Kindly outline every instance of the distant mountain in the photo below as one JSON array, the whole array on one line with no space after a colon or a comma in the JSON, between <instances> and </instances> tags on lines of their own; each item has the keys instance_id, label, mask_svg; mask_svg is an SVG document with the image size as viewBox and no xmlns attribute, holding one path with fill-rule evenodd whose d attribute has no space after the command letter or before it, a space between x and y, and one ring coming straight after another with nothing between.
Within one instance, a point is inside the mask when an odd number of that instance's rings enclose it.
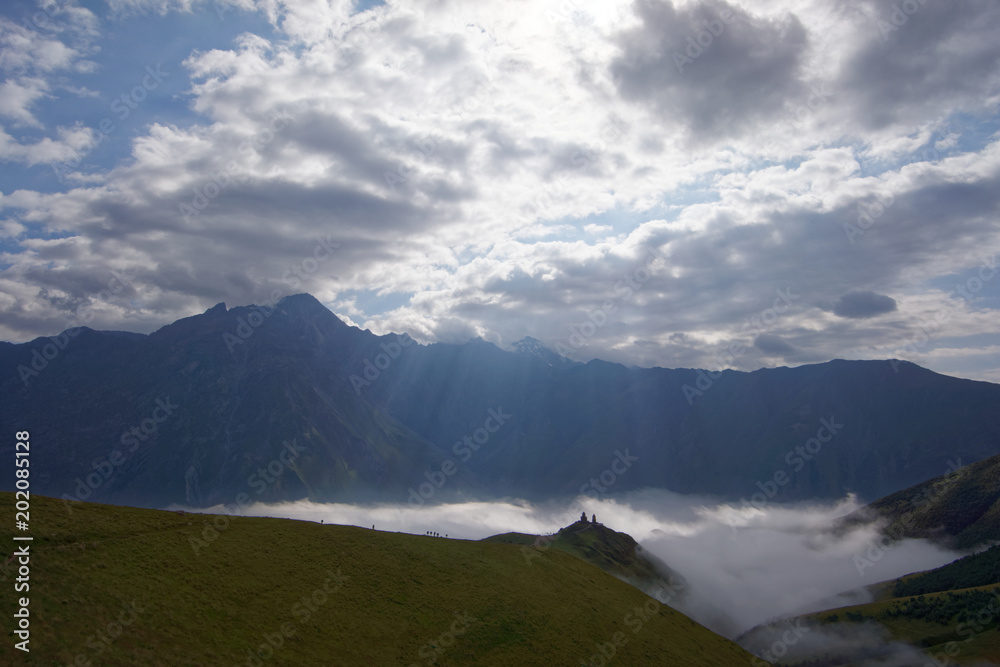
<instances>
[{"instance_id":1,"label":"distant mountain","mask_svg":"<svg viewBox=\"0 0 1000 667\"><path fill-rule=\"evenodd\" d=\"M928 538L938 540L955 549L968 549L1000 540L1000 455L965 466L955 461L948 473L913 486L880 499L845 517L841 522L842 529L875 521L883 523L885 534L895 539L908 538Z\"/></svg>"},{"instance_id":2,"label":"distant mountain","mask_svg":"<svg viewBox=\"0 0 1000 667\"><path fill-rule=\"evenodd\" d=\"M224 303L145 335L82 329L21 344L0 343L0 425L8 432L28 429L34 441L32 489L46 494L148 506L178 503L198 506L295 499L406 502L413 506L445 500L515 496L538 501L586 494L595 497L646 487L712 494L753 503L839 497L850 491L872 500L941 474L951 461L973 462L1000 453L1000 385L943 376L903 361L845 361L751 372L632 368L597 360L585 364L566 361L536 341L525 339L511 352L479 339L463 344L418 345L405 334L380 336L348 326L310 295L295 295L272 306L226 308ZM13 441L0 441L0 457L11 467ZM13 488L13 474L3 475L0 488Z\"/></svg>"},{"instance_id":3,"label":"distant mountain","mask_svg":"<svg viewBox=\"0 0 1000 667\"><path fill-rule=\"evenodd\" d=\"M182 319L147 336L81 330L55 358L25 385L19 376L8 377L0 388L0 424L32 434L32 490L79 499L103 499L140 506L240 504L307 497L317 500L400 500L415 471L441 465L443 451L357 395L346 380L345 369L357 367L363 376L363 358L375 356L378 345L398 345L399 336L375 337L347 326L311 297L286 298L259 323L259 309L214 307L202 315ZM48 338L0 350L0 363L31 367L32 353L48 343ZM475 480L465 471L457 471L455 485L478 490ZM349 343L351 337L367 339L368 346Z\"/></svg>"},{"instance_id":4,"label":"distant mountain","mask_svg":"<svg viewBox=\"0 0 1000 667\"><path fill-rule=\"evenodd\" d=\"M563 368L574 365L577 363L562 356L543 345L538 339L528 336L514 343L511 350L516 353L537 358L550 366Z\"/></svg>"}]
</instances>

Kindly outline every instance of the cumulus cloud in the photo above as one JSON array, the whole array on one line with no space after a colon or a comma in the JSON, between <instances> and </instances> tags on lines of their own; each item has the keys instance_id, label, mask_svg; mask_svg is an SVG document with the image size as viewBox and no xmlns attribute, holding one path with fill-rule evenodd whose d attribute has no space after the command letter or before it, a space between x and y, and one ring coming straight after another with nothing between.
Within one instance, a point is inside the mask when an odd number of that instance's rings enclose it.
<instances>
[{"instance_id":1,"label":"cumulus cloud","mask_svg":"<svg viewBox=\"0 0 1000 667\"><path fill-rule=\"evenodd\" d=\"M335 311L378 333L407 331L423 342L480 336L504 347L528 334L583 361L597 357L634 365L750 369L836 358L902 357L968 377L997 378L1000 362L991 352L997 279L987 277L969 299L941 281L989 267L999 244L1000 152L996 138L996 9L989 3L926 4L892 23L892 2L748 4L654 0L555 7L500 2L373 5L361 12L350 2L245 4L209 2L121 0L101 20L125 26L183 15L243 28L223 44L186 43L175 71L189 112L138 125L110 166L91 165L64 182L53 181L45 166L95 151L91 133L101 118L83 118L80 126L41 123L54 91L94 89L80 63L99 58L95 17L84 32L17 29L2 56L13 74L1 106L0 165L20 184L0 197L0 225L8 235L0 286L5 295L0 338L18 341L58 332L86 309L97 314L93 327L147 331L224 301L230 306L265 301L273 291L310 291ZM105 304L97 296L113 270L134 274L129 299ZM329 260L300 279L290 277L320 239L340 244ZM597 310L604 322L575 346L569 339ZM157 88L144 105L166 104L168 92ZM948 316L918 345L936 313ZM71 51L40 47L55 39Z\"/></svg>"},{"instance_id":2,"label":"cumulus cloud","mask_svg":"<svg viewBox=\"0 0 1000 667\"><path fill-rule=\"evenodd\" d=\"M808 34L798 17L790 13L780 18L759 17L740 7L722 1L676 5L672 0L637 0L632 7L641 24L621 33L618 40L623 53L609 64L617 89L625 98L646 103L653 109L655 120L672 129L684 127L698 140L723 140L738 136L764 118L781 112L787 100L800 97L806 88L801 78L805 51L808 47Z\"/></svg>"}]
</instances>

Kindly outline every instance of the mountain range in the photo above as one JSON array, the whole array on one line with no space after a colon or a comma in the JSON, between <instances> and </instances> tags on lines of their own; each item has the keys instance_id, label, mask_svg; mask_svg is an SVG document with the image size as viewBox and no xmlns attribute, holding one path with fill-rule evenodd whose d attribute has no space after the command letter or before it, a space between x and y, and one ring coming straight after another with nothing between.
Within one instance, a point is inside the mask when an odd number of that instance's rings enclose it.
<instances>
[{"instance_id":1,"label":"mountain range","mask_svg":"<svg viewBox=\"0 0 1000 667\"><path fill-rule=\"evenodd\" d=\"M601 497L648 486L751 503L840 497L849 492L871 501L944 473L959 460L967 464L1000 453L1000 385L944 376L904 361L844 361L749 372L627 367L599 360L582 363L564 358L535 339L524 339L507 351L479 338L462 344L419 344L406 334L377 335L344 323L312 296L300 293L270 306L215 307L146 335L82 328L20 344L0 343L0 424L9 432L29 429L33 438L32 490L56 497L152 507L289 500L409 502L410 506L461 499ZM13 475L6 475L0 488L13 489ZM13 444L0 445L6 462Z\"/></svg>"}]
</instances>

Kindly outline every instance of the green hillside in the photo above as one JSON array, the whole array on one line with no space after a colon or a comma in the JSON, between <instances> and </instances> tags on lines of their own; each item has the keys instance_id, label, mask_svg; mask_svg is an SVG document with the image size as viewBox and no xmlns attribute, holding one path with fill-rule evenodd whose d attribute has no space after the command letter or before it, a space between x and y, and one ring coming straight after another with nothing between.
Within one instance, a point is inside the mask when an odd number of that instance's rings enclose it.
<instances>
[{"instance_id":1,"label":"green hillside","mask_svg":"<svg viewBox=\"0 0 1000 667\"><path fill-rule=\"evenodd\" d=\"M928 572L911 575L897 580L893 588L893 597L903 597L959 589L970 588L1000 583L1000 546L996 546L986 551L959 559L949 564Z\"/></svg>"},{"instance_id":2,"label":"green hillside","mask_svg":"<svg viewBox=\"0 0 1000 667\"><path fill-rule=\"evenodd\" d=\"M615 652L608 665L751 665L751 656L738 646L577 558L552 548L528 560L518 545L445 539L279 519L212 516L79 503L69 512L61 500L31 497L30 654L18 651L9 625L0 652L0 664L77 665L481 665L602 664L599 651ZM12 548L13 496L2 492L4 563ZM4 618L11 618L16 606L11 563L2 572Z\"/></svg>"},{"instance_id":3,"label":"green hillside","mask_svg":"<svg viewBox=\"0 0 1000 667\"><path fill-rule=\"evenodd\" d=\"M956 549L968 549L1000 539L1000 456L995 456L961 467L947 474L897 492L876 501L845 517L841 524L842 530L878 519L888 524L883 532L893 538L918 537L937 539Z\"/></svg>"},{"instance_id":4,"label":"green hillside","mask_svg":"<svg viewBox=\"0 0 1000 667\"><path fill-rule=\"evenodd\" d=\"M853 624L876 623L887 630L893 640L905 641L931 655L947 656L949 663L982 665L984 661L1000 665L1000 633L997 629L997 623L1000 618L1000 586L994 585L898 598L838 609L807 616L808 623L846 623Z\"/></svg>"},{"instance_id":5,"label":"green hillside","mask_svg":"<svg viewBox=\"0 0 1000 667\"><path fill-rule=\"evenodd\" d=\"M754 649L769 643L776 634L788 627L806 628L802 634L815 636L820 629L829 637L856 637L856 631L863 629L872 637L879 636L883 641L855 641L834 646L820 643L813 644L807 655L791 654L773 664L783 667L838 667L864 663L865 659L875 659L885 651L890 642L904 642L947 664L969 665L1000 664L1000 634L996 625L1000 619L1000 585L995 585L884 600L818 612L754 629L739 638L741 645Z\"/></svg>"},{"instance_id":6,"label":"green hillside","mask_svg":"<svg viewBox=\"0 0 1000 667\"><path fill-rule=\"evenodd\" d=\"M615 531L602 524L581 519L551 535L543 536L520 533L509 533L488 537L484 541L516 544L528 549L528 559L549 549L562 551L573 555L647 592L663 602L675 603L686 594L686 584L685 579L652 554L647 552L628 534Z\"/></svg>"}]
</instances>

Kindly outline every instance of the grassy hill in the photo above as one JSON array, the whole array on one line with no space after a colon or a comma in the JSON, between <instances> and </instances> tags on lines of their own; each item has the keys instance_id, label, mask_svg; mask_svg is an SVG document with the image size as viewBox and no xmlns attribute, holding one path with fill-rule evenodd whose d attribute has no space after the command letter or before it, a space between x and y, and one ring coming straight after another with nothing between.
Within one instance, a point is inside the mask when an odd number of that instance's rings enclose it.
<instances>
[{"instance_id":1,"label":"grassy hill","mask_svg":"<svg viewBox=\"0 0 1000 667\"><path fill-rule=\"evenodd\" d=\"M751 665L751 656L741 648L593 566L557 549L540 552L528 562L519 545L444 539L280 519L202 515L79 503L69 512L62 501L34 496L31 501L30 654L17 651L9 624L0 651L0 664L65 665L479 665L602 664L599 651L614 652L610 665ZM0 534L5 563L12 549L13 495L0 492L0 515L8 517ZM2 571L2 613L9 619L16 609L11 564Z\"/></svg>"},{"instance_id":2,"label":"grassy hill","mask_svg":"<svg viewBox=\"0 0 1000 667\"><path fill-rule=\"evenodd\" d=\"M893 597L902 597L989 585L1000 582L1000 546L995 546L985 551L959 559L949 564L927 572L913 574L896 580L893 586Z\"/></svg>"},{"instance_id":3,"label":"grassy hill","mask_svg":"<svg viewBox=\"0 0 1000 667\"><path fill-rule=\"evenodd\" d=\"M482 541L522 545L530 549L529 554L540 553L551 548L571 554L652 595L662 602L674 603L686 593L686 583L683 578L654 555L645 551L630 535L616 531L602 524L580 520L560 530L555 535L543 536L520 533L507 533L486 538Z\"/></svg>"},{"instance_id":4,"label":"grassy hill","mask_svg":"<svg viewBox=\"0 0 1000 667\"><path fill-rule=\"evenodd\" d=\"M893 642L904 642L938 658L940 664L977 665L1000 664L1000 578L996 573L1000 547L960 559L938 568L865 587L874 598L873 602L836 608L804 615L791 620L791 624L821 630L829 636L858 637L861 629L867 637L881 637L880 641L845 641L834 646L829 642L803 656L799 654L775 663L783 667L834 667L855 664L865 656L871 660ZM737 640L744 646L756 650L759 644L769 642L775 631L790 625L787 621L753 629Z\"/></svg>"},{"instance_id":5,"label":"grassy hill","mask_svg":"<svg viewBox=\"0 0 1000 667\"><path fill-rule=\"evenodd\" d=\"M906 643L937 659L940 665L969 665L1000 664L1000 632L996 626L1000 616L1000 585L994 585L889 599L817 612L769 626L756 628L739 638L741 645L753 648L770 642L777 632L793 626L809 628L804 635L816 637L821 630L827 637L843 637L845 641L835 644L831 641L814 643L806 655L790 655L774 663L781 667L838 667L863 663L865 659L873 659L890 649L893 643ZM928 657L926 664L935 665Z\"/></svg>"},{"instance_id":6,"label":"grassy hill","mask_svg":"<svg viewBox=\"0 0 1000 667\"><path fill-rule=\"evenodd\" d=\"M1000 539L1000 456L993 456L892 494L876 501L844 518L841 525L842 530L873 521L882 521L887 524L884 533L896 539L907 537L921 537L939 540L956 549L968 549Z\"/></svg>"}]
</instances>

